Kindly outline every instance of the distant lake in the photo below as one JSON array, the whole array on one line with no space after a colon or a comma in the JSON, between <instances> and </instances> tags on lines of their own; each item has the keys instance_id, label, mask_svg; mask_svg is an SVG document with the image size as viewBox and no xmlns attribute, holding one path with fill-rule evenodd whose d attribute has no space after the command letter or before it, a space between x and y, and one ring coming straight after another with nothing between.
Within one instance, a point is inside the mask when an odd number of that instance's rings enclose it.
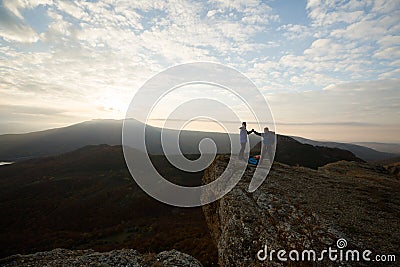
<instances>
[{"instance_id":1,"label":"distant lake","mask_svg":"<svg viewBox=\"0 0 400 267\"><path fill-rule=\"evenodd\" d=\"M5 165L9 165L15 163L13 162L0 162L0 166Z\"/></svg>"}]
</instances>

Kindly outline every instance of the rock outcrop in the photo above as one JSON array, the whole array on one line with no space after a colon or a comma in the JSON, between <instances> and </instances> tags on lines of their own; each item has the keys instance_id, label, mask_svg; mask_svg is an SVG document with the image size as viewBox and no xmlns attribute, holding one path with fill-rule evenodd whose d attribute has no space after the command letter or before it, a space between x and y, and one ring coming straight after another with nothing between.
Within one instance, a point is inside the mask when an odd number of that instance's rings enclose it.
<instances>
[{"instance_id":1,"label":"rock outcrop","mask_svg":"<svg viewBox=\"0 0 400 267\"><path fill-rule=\"evenodd\" d=\"M276 251L273 261L260 261L256 254L267 245L269 251L283 249L288 252L295 249L299 251L312 249L320 252L328 247L337 248L336 243L338 239L343 238L347 241L346 249L370 250L376 254L397 254L400 243L400 179L390 174L383 168L364 163L343 161L329 164L316 170L300 167L292 167L275 162L264 184L253 193L249 193L247 189L255 169L248 166L245 174L233 190L219 200L203 207L207 222L218 249L220 266L285 266L289 263L276 260ZM218 178L227 166L230 156L218 156L212 165L207 169L203 178L203 183L208 183ZM319 264L328 265L338 265L326 258ZM302 264L309 265L310 261Z\"/></svg>"},{"instance_id":2,"label":"rock outcrop","mask_svg":"<svg viewBox=\"0 0 400 267\"><path fill-rule=\"evenodd\" d=\"M200 262L194 258L184 253L179 252L175 250L165 251L158 254L141 254L135 250L131 249L114 250L109 252L95 252L92 250L79 250L53 249L55 250L25 255L14 255L0 260L0 265L5 267L18 266L47 266L51 267L60 266L99 266L103 267L114 266L132 267L147 266L178 266L199 267L203 265Z\"/></svg>"}]
</instances>

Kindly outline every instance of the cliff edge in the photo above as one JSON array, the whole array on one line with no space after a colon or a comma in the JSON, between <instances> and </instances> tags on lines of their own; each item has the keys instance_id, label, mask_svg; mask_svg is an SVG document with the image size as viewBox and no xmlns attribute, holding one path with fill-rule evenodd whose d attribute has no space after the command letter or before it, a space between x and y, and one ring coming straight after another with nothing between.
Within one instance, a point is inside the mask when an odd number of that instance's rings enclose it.
<instances>
[{"instance_id":1,"label":"cliff edge","mask_svg":"<svg viewBox=\"0 0 400 267\"><path fill-rule=\"evenodd\" d=\"M245 174L233 190L219 200L203 207L209 228L217 246L220 266L286 266L287 262L276 260L276 252L272 261L268 258L264 261L258 259L257 253L267 245L269 253L272 249L276 251L282 249L286 251L312 249L320 252L328 247L337 248L337 240L342 238L348 241L344 249L370 250L375 254L395 254L399 260L398 249L400 245L400 182L399 178L387 172L384 168L363 163L341 161L321 167L317 170L300 167L292 167L275 162L264 184L254 192L250 194L247 189L255 169L254 167L247 167ZM208 183L218 178L227 166L230 156L218 156L204 174L203 183ZM325 257L320 263L325 265L338 265ZM260 257L266 256L261 252Z\"/></svg>"}]
</instances>

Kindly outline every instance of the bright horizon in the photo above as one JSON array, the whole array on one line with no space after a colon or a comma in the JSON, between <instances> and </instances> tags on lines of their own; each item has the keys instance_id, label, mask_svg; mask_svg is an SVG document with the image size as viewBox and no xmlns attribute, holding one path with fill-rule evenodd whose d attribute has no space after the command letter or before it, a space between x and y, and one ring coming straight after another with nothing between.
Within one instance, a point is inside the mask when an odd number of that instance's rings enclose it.
<instances>
[{"instance_id":1,"label":"bright horizon","mask_svg":"<svg viewBox=\"0 0 400 267\"><path fill-rule=\"evenodd\" d=\"M162 70L183 63L201 61L216 62L235 68L252 80L268 101L275 119L276 131L281 134L299 136L311 139L347 142L371 142L400 143L400 2L396 0L366 1L299 1L295 0L279 1L238 0L232 1L214 0L200 2L196 1L66 1L38 0L32 1L4 0L0 5L0 134L29 132L66 126L95 118L110 119L123 119L131 99L144 82ZM202 122L192 124L190 130L218 131L218 126ZM204 93L204 86L184 90L175 99L187 95ZM160 119L172 102L153 116ZM244 115L241 120L252 120Z\"/></svg>"},{"instance_id":2,"label":"bright horizon","mask_svg":"<svg viewBox=\"0 0 400 267\"><path fill-rule=\"evenodd\" d=\"M343 139L345 140L335 139L323 139L316 138L312 136L308 136L299 134L283 133L279 131L279 126L278 124L276 133L278 134L290 136L300 137L316 141L325 142L333 142L352 143L356 144L357 143L372 143L393 144L400 145L400 142L382 142L366 140L358 140L360 139L351 140ZM93 119L70 124L55 126L57 127L45 128L40 129L33 131L22 132L12 133L1 133L0 135L15 134L26 134L40 131L44 131L54 129L67 127L82 123L94 121L121 121L125 119L104 119L96 118L98 119ZM225 133L216 129L204 130L204 127L189 127L182 130L196 131L203 132L214 132ZM256 131L262 131L262 129L257 129L254 122L248 122L247 128L250 130L254 127ZM162 128L161 123L148 123L148 125L155 127ZM239 134L238 130L237 132L228 132L231 134ZM237 125L233 122L229 122L227 123ZM177 130L177 128L165 128L170 129ZM239 124L240 126L240 121Z\"/></svg>"}]
</instances>

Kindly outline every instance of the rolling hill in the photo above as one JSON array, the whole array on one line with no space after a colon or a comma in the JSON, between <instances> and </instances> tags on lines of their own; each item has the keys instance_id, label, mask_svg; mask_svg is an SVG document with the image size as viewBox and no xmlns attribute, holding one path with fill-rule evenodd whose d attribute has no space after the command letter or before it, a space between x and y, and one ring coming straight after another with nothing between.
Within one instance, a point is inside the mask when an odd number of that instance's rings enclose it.
<instances>
[{"instance_id":1,"label":"rolling hill","mask_svg":"<svg viewBox=\"0 0 400 267\"><path fill-rule=\"evenodd\" d=\"M88 146L60 155L28 160L0 167L0 253L0 258L17 253L31 253L60 247L74 249L93 249L97 251L106 251L131 247L143 253L157 253L165 250L176 249L194 255L207 267L217 260L216 250L209 234L201 208L184 209L166 205L151 198L139 188L131 177L125 164L121 146L97 145L99 146ZM157 169L171 181L188 186L201 183L202 172L194 174L181 172L168 163L163 156L150 156Z\"/></svg>"}]
</instances>

